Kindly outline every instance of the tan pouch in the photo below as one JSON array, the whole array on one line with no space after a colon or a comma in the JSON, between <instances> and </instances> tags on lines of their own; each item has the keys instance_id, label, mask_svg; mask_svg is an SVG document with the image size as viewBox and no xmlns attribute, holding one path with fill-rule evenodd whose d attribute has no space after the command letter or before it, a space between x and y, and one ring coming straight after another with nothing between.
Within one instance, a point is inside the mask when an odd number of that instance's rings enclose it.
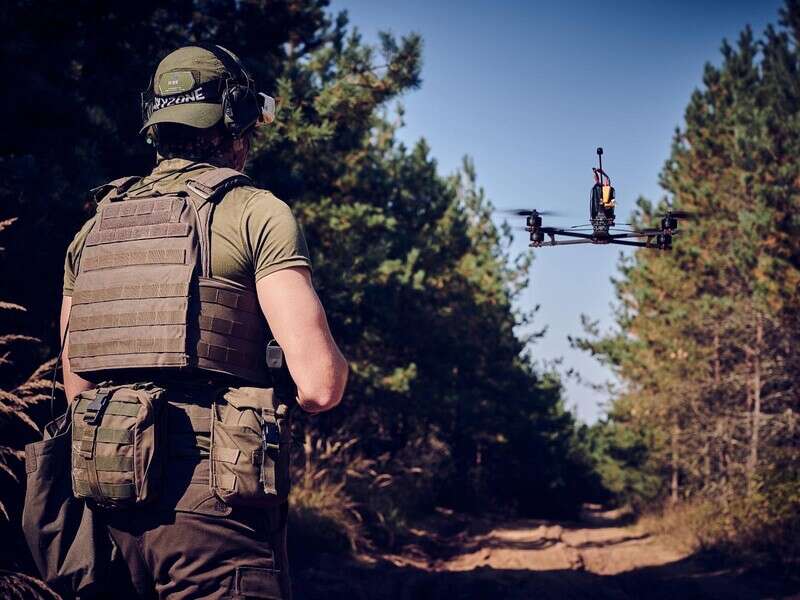
<instances>
[{"instance_id":1,"label":"tan pouch","mask_svg":"<svg viewBox=\"0 0 800 600\"><path fill-rule=\"evenodd\" d=\"M161 470L159 451L161 431L160 420L164 390L150 383L128 385L100 385L94 389L83 392L76 397L71 406L73 424L72 433L72 479L73 493L77 498L90 499L107 508L123 507L144 503L152 499L160 484Z\"/></svg>"},{"instance_id":2,"label":"tan pouch","mask_svg":"<svg viewBox=\"0 0 800 600\"><path fill-rule=\"evenodd\" d=\"M241 387L230 388L221 401L215 402L212 408L211 437L211 486L214 493L223 501L233 506L270 507L285 501L288 496L290 485L289 467L291 436L288 406L279 402L270 388Z\"/></svg>"}]
</instances>

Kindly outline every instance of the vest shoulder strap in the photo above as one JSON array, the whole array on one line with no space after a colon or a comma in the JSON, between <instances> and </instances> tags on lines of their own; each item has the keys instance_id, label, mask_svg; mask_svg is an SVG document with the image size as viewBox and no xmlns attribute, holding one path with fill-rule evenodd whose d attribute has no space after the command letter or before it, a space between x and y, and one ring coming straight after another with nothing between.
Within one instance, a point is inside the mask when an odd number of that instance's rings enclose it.
<instances>
[{"instance_id":1,"label":"vest shoulder strap","mask_svg":"<svg viewBox=\"0 0 800 600\"><path fill-rule=\"evenodd\" d=\"M142 178L138 176L128 176L119 178L90 190L89 195L90 199L94 200L98 204L103 200L107 198L112 201L118 198L137 181Z\"/></svg>"},{"instance_id":2,"label":"vest shoulder strap","mask_svg":"<svg viewBox=\"0 0 800 600\"><path fill-rule=\"evenodd\" d=\"M230 168L216 168L204 172L187 181L187 188L202 199L207 200L220 194L224 194L231 189L251 183L250 178L242 173Z\"/></svg>"}]
</instances>

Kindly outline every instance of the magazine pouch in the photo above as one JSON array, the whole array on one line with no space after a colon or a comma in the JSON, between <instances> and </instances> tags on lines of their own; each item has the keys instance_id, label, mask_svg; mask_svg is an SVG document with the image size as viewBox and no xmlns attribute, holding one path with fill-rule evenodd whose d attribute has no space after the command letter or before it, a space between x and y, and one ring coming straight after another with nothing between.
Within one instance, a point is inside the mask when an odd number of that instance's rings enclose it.
<instances>
[{"instance_id":1,"label":"magazine pouch","mask_svg":"<svg viewBox=\"0 0 800 600\"><path fill-rule=\"evenodd\" d=\"M74 494L77 498L90 499L104 508L119 508L144 503L152 499L160 484L161 470L159 452L161 432L160 418L163 389L148 382L128 385L101 385L78 395L72 405L72 481Z\"/></svg>"},{"instance_id":2,"label":"magazine pouch","mask_svg":"<svg viewBox=\"0 0 800 600\"><path fill-rule=\"evenodd\" d=\"M278 401L272 388L241 387L229 389L221 401L215 402L212 408L211 433L211 490L222 500L232 506L272 507L287 500L290 486L289 465L291 436L288 406Z\"/></svg>"}]
</instances>

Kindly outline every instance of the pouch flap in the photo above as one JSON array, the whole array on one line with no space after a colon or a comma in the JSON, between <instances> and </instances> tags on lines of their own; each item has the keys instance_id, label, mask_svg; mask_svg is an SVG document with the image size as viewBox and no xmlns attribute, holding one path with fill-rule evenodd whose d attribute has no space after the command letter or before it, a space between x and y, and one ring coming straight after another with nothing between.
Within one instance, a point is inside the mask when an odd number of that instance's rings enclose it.
<instances>
[{"instance_id":1,"label":"pouch flap","mask_svg":"<svg viewBox=\"0 0 800 600\"><path fill-rule=\"evenodd\" d=\"M160 396L164 390L150 383L141 384L137 384L131 385L118 385L110 386L101 384L92 389L81 392L73 401L74 411L77 413L82 413L86 411L86 407L96 399L99 390L105 390L108 394L108 402L139 404L151 402ZM129 414L123 409L117 409L109 412L109 414L118 414L130 416L136 416L137 412L133 412ZM143 403L143 396L145 400Z\"/></svg>"},{"instance_id":2,"label":"pouch flap","mask_svg":"<svg viewBox=\"0 0 800 600\"><path fill-rule=\"evenodd\" d=\"M246 597L270 599L278 600L285 597L280 588L279 578L277 569L249 567L237 567L236 572L236 591L242 596Z\"/></svg>"},{"instance_id":3,"label":"pouch flap","mask_svg":"<svg viewBox=\"0 0 800 600\"><path fill-rule=\"evenodd\" d=\"M242 387L236 388L229 388L228 392L224 394L224 399L232 406L238 410L253 409L257 410L266 409L270 409L274 411L277 403L274 397L273 388Z\"/></svg>"}]
</instances>

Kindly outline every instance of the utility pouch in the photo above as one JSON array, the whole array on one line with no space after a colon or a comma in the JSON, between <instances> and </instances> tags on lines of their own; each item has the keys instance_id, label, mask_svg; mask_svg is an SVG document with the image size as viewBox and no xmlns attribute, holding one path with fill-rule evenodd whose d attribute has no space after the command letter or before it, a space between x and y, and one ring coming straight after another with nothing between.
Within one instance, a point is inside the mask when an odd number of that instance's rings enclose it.
<instances>
[{"instance_id":1,"label":"utility pouch","mask_svg":"<svg viewBox=\"0 0 800 600\"><path fill-rule=\"evenodd\" d=\"M279 402L272 388L239 387L230 388L221 401L215 402L212 408L211 431L211 490L223 501L233 506L271 507L285 501L288 496L290 485L289 467L291 439L290 422L287 405Z\"/></svg>"},{"instance_id":2,"label":"utility pouch","mask_svg":"<svg viewBox=\"0 0 800 600\"><path fill-rule=\"evenodd\" d=\"M72 404L72 479L73 493L78 498L91 499L104 508L120 508L147 502L153 498L160 483L161 471L160 457L161 431L160 417L164 390L150 383L126 385L100 385L79 395Z\"/></svg>"}]
</instances>

